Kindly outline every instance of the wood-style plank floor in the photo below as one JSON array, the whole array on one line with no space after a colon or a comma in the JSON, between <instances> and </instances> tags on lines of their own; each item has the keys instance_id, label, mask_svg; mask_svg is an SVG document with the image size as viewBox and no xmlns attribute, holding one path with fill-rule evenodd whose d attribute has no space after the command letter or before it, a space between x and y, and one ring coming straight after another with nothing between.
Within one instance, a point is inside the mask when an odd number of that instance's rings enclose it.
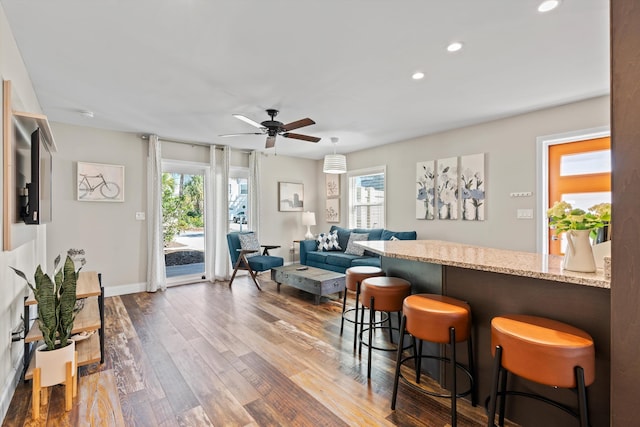
<instances>
[{"instance_id":1,"label":"wood-style plank floor","mask_svg":"<svg viewBox=\"0 0 640 427\"><path fill-rule=\"evenodd\" d=\"M237 278L231 289L226 283L203 283L170 288L165 292L136 294L105 298L105 364L80 368L79 392L71 411L64 412L64 387L51 387L48 405L41 405L41 420L31 419L30 383L19 385L2 426L372 426L449 426L449 410L446 400L430 398L401 383L396 412L390 409L395 354L374 351L372 380L366 379L366 347L360 358L353 353L353 325L346 322L344 336L339 336L341 301L325 299L316 307L310 294L282 285L280 294L264 273L261 277L264 291L260 293L246 277ZM485 409L462 402L459 406L458 426L486 426Z\"/></svg>"}]
</instances>

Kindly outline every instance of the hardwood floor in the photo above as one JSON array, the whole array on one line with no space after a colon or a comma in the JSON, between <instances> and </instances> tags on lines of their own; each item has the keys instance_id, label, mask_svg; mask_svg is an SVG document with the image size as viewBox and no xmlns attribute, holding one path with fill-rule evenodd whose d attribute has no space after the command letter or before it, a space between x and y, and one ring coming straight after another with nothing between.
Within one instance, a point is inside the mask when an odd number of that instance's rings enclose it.
<instances>
[{"instance_id":1,"label":"hardwood floor","mask_svg":"<svg viewBox=\"0 0 640 427\"><path fill-rule=\"evenodd\" d=\"M64 412L64 387L51 387L48 405L41 405L41 420L31 420L30 384L19 384L2 426L66 426L70 425L131 426L391 426L449 426L449 412L446 400L430 398L401 383L396 411L390 411L390 404L395 354L374 351L372 378L368 383L366 376L366 347L361 358L353 353L353 325L346 322L344 336L339 336L341 300L324 300L316 307L311 295L283 285L278 295L275 284L262 275L263 293L244 277L236 279L231 289L224 283L204 283L170 288L166 292L144 293L107 298L105 302L105 335L106 359L104 364L81 368L78 395L70 412ZM462 402L459 406L459 426L486 426L485 409Z\"/></svg>"}]
</instances>

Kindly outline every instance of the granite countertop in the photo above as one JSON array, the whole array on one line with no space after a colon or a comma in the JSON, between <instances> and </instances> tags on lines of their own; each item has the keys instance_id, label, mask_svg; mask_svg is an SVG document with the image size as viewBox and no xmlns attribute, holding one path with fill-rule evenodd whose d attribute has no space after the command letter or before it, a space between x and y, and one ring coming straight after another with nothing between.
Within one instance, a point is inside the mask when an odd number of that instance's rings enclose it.
<instances>
[{"instance_id":1,"label":"granite countertop","mask_svg":"<svg viewBox=\"0 0 640 427\"><path fill-rule=\"evenodd\" d=\"M602 270L598 270L594 273L580 273L561 269L562 257L558 256L483 247L436 240L418 240L412 241L369 241L355 242L368 250L390 258L396 258L471 269L542 279L602 288L610 288L610 279L606 279Z\"/></svg>"}]
</instances>

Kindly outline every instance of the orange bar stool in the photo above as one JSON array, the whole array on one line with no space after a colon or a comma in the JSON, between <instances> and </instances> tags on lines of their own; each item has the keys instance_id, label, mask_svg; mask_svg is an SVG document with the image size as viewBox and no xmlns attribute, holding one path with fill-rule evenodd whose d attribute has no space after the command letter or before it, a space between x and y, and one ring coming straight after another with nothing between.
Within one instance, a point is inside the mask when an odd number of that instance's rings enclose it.
<instances>
[{"instance_id":1,"label":"orange bar stool","mask_svg":"<svg viewBox=\"0 0 640 427\"><path fill-rule=\"evenodd\" d=\"M389 313L394 312L398 312L398 320L400 320L400 312L402 311L403 301L411 292L411 283L401 278L383 276L381 277L371 277L362 281L361 286L360 302L363 308L360 313L360 331L359 335L360 341L359 353L361 354L363 337L364 332L368 332L368 370L367 378L371 378L371 370L372 350L395 351L395 348L384 348L373 345L373 333L375 329L383 329L381 324L385 320L375 321L375 315L376 311L386 312L389 325L389 330L390 342L393 343L391 320ZM369 321L365 329L364 314L365 308L369 308ZM402 339L400 337L398 346L402 347Z\"/></svg>"},{"instance_id":2,"label":"orange bar stool","mask_svg":"<svg viewBox=\"0 0 640 427\"><path fill-rule=\"evenodd\" d=\"M395 411L399 381L400 377L404 379L400 371L401 365L410 360L414 360L416 368L416 383L420 383L421 367L421 362L423 358L440 360L449 363L452 388L448 395L419 388L425 393L435 397L447 398L451 399L451 425L455 427L457 423L457 399L471 394L472 405L476 406L477 400L474 381L475 375L471 334L471 309L467 303L450 297L434 294L415 294L406 298L403 303L403 314L400 329L400 336L407 332L420 343L418 351L414 345L414 355L402 358L402 347L398 349L392 398L391 409ZM421 344L423 340L435 343L449 344L451 357L445 357L426 355L421 354ZM467 347L469 365L468 369L456 361L456 343L467 341ZM457 375L458 368L469 378L469 390L458 392Z\"/></svg>"},{"instance_id":3,"label":"orange bar stool","mask_svg":"<svg viewBox=\"0 0 640 427\"><path fill-rule=\"evenodd\" d=\"M546 318L524 315L507 315L493 318L491 322L491 339L494 364L488 413L488 426L494 426L497 398L500 397L499 425L504 426L505 404L507 394L529 397L551 404L578 418L582 427L589 426L586 388L595 380L595 350L593 340L589 334L570 325ZM540 395L515 391L506 389L508 372L537 383L554 387L576 389L578 398L578 413L566 406Z\"/></svg>"},{"instance_id":4,"label":"orange bar stool","mask_svg":"<svg viewBox=\"0 0 640 427\"><path fill-rule=\"evenodd\" d=\"M372 266L357 266L346 269L346 288L343 299L342 318L341 323L340 334L342 337L345 320L354 324L354 350L355 352L357 342L359 299L360 294L361 282L367 278L374 277L384 276L385 274L380 268ZM355 298L355 308L346 309L346 298L347 290L351 291L356 293ZM347 317L349 312L354 312L354 318L352 319Z\"/></svg>"}]
</instances>

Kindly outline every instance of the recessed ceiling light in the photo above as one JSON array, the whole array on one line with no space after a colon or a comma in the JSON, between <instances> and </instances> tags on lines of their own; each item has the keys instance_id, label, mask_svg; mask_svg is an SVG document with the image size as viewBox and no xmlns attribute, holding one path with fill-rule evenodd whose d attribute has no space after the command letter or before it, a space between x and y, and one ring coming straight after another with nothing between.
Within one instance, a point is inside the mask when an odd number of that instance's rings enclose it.
<instances>
[{"instance_id":1,"label":"recessed ceiling light","mask_svg":"<svg viewBox=\"0 0 640 427\"><path fill-rule=\"evenodd\" d=\"M450 52L456 52L462 49L463 45L461 42L453 42L447 46L447 50Z\"/></svg>"},{"instance_id":2,"label":"recessed ceiling light","mask_svg":"<svg viewBox=\"0 0 640 427\"><path fill-rule=\"evenodd\" d=\"M538 7L538 11L542 13L548 12L558 7L560 3L560 0L544 0Z\"/></svg>"},{"instance_id":3,"label":"recessed ceiling light","mask_svg":"<svg viewBox=\"0 0 640 427\"><path fill-rule=\"evenodd\" d=\"M425 76L426 75L422 72L418 71L413 74L412 77L415 80L419 80L424 78Z\"/></svg>"}]
</instances>

